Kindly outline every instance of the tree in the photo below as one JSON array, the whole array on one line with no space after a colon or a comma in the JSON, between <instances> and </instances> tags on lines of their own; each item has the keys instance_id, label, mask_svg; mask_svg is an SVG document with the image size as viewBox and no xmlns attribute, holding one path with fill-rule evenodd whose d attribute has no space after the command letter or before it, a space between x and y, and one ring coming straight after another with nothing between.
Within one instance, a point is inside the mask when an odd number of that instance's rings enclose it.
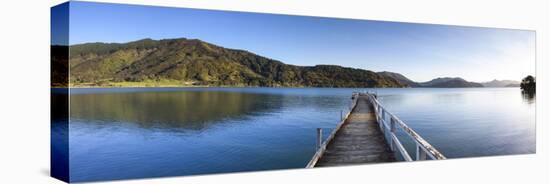
<instances>
[{"instance_id":1,"label":"tree","mask_svg":"<svg viewBox=\"0 0 550 184\"><path fill-rule=\"evenodd\" d=\"M523 78L521 83L520 86L522 90L522 91L530 93L535 93L536 89L536 80L534 76L528 75L527 77Z\"/></svg>"}]
</instances>

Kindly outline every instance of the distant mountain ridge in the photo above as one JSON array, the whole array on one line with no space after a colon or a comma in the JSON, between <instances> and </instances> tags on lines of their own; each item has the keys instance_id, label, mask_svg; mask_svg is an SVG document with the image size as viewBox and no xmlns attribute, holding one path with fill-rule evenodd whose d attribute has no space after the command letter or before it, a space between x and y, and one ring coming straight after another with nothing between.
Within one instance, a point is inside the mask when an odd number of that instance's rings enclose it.
<instances>
[{"instance_id":1,"label":"distant mountain ridge","mask_svg":"<svg viewBox=\"0 0 550 184\"><path fill-rule=\"evenodd\" d=\"M243 86L278 87L417 87L451 88L456 87L499 87L516 85L516 82L507 80L501 81L494 80L483 84L472 82L456 77L452 78L448 77L437 78L427 82L416 82L399 73L385 71L381 72L331 65L299 66L287 64L243 50L225 48L196 39L179 38L158 40L144 39L126 43L88 43L69 46L70 85L75 86L98 86L102 87L115 86L123 87L128 86L190 86L194 85L205 86ZM53 52L64 46L51 46Z\"/></svg>"},{"instance_id":2,"label":"distant mountain ridge","mask_svg":"<svg viewBox=\"0 0 550 184\"><path fill-rule=\"evenodd\" d=\"M420 87L424 87L445 88L457 88L476 87L484 87L482 84L474 82L470 82L458 77L453 77L455 78L449 77L445 77L441 78L437 78L430 81L426 82L419 83Z\"/></svg>"},{"instance_id":3,"label":"distant mountain ridge","mask_svg":"<svg viewBox=\"0 0 550 184\"><path fill-rule=\"evenodd\" d=\"M331 65L299 66L291 65L246 51L226 48L195 39L188 38L158 40L145 39L127 43L89 43L70 46L70 80L72 86L101 86L134 85L167 85L186 86L190 85L213 86L256 86L279 87L408 87L393 78L378 74L372 71Z\"/></svg>"},{"instance_id":4,"label":"distant mountain ridge","mask_svg":"<svg viewBox=\"0 0 550 184\"><path fill-rule=\"evenodd\" d=\"M483 87L483 85L479 83L471 82L470 82L458 77L450 78L452 77L447 77L437 78L430 81L424 82L415 82L409 79L403 75L402 74L391 72L385 71L383 72L377 72L381 75L385 75L386 76L395 78L395 79L404 84L406 84L410 87L420 87L443 88L454 88L477 87Z\"/></svg>"},{"instance_id":5,"label":"distant mountain ridge","mask_svg":"<svg viewBox=\"0 0 550 184\"><path fill-rule=\"evenodd\" d=\"M485 87L520 87L520 83L519 81L507 80L498 80L494 79L494 80L486 82L480 83Z\"/></svg>"},{"instance_id":6,"label":"distant mountain ridge","mask_svg":"<svg viewBox=\"0 0 550 184\"><path fill-rule=\"evenodd\" d=\"M407 86L409 87L420 87L420 84L409 79L403 75L398 73L392 72L385 71L381 72L378 72L378 74L389 77L391 77L397 80L401 83L409 85Z\"/></svg>"}]
</instances>

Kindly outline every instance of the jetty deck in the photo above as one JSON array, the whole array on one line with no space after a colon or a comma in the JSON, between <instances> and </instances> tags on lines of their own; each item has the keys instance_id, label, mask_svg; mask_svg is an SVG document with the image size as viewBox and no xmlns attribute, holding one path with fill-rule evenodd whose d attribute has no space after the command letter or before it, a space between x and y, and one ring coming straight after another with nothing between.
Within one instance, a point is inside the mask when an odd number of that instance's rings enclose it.
<instances>
[{"instance_id":1,"label":"jetty deck","mask_svg":"<svg viewBox=\"0 0 550 184\"><path fill-rule=\"evenodd\" d=\"M426 160L431 159L436 160L445 159L447 158L432 146L417 133L398 118L386 110L377 99L377 95L368 93L353 93L350 105L350 110L346 115L341 114L341 120L336 127L324 142L322 139L322 129L317 128L317 151L306 167L308 168L315 167L361 164L402 161ZM416 150L415 159L413 160L396 135L397 128L399 128L414 141Z\"/></svg>"},{"instance_id":2,"label":"jetty deck","mask_svg":"<svg viewBox=\"0 0 550 184\"><path fill-rule=\"evenodd\" d=\"M328 144L323 156L321 158L316 165L316 167L325 166L371 163L387 162L391 162L395 161L394 153L391 150L388 144L386 143L384 135L378 127L379 127L375 114L373 105L368 102L368 96L364 95L358 95L357 103L345 123L336 134L335 137L330 144Z\"/></svg>"}]
</instances>

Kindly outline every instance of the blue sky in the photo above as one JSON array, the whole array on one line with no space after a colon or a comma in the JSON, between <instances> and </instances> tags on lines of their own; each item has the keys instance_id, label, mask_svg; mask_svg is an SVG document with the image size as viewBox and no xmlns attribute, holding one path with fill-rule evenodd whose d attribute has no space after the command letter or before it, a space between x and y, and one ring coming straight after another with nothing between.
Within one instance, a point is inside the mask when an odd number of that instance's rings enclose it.
<instances>
[{"instance_id":1,"label":"blue sky","mask_svg":"<svg viewBox=\"0 0 550 184\"><path fill-rule=\"evenodd\" d=\"M535 33L531 31L417 24L311 17L250 13L158 7L80 2L72 1L70 9L70 29L69 44L76 44L90 42L127 42L147 38L157 39L174 38L196 38L228 48L244 49L266 57L276 59L289 64L302 65L333 64L376 71L391 71L400 73L416 81L427 81L437 77L462 77L467 80L480 82L495 79L507 79L518 80L527 75L534 75L535 67Z\"/></svg>"}]
</instances>

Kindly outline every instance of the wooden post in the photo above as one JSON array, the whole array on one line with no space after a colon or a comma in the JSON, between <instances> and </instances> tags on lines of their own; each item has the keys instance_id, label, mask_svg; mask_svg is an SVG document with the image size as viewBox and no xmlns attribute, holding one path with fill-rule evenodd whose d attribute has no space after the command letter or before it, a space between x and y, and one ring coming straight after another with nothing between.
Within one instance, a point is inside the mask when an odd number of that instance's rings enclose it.
<instances>
[{"instance_id":1,"label":"wooden post","mask_svg":"<svg viewBox=\"0 0 550 184\"><path fill-rule=\"evenodd\" d=\"M385 115L386 113L385 114L384 109L380 108L378 112L378 119L382 119L382 121L386 121Z\"/></svg>"},{"instance_id":2,"label":"wooden post","mask_svg":"<svg viewBox=\"0 0 550 184\"><path fill-rule=\"evenodd\" d=\"M421 147L417 142L416 151L416 158L417 162L419 160L426 160L427 155L425 151L421 148Z\"/></svg>"},{"instance_id":3,"label":"wooden post","mask_svg":"<svg viewBox=\"0 0 550 184\"><path fill-rule=\"evenodd\" d=\"M341 122L343 119L343 110L341 110L340 116L341 118Z\"/></svg>"},{"instance_id":4,"label":"wooden post","mask_svg":"<svg viewBox=\"0 0 550 184\"><path fill-rule=\"evenodd\" d=\"M376 113L376 120L378 120L378 125L380 125L380 129L384 135L385 137L386 133L386 124L380 115L381 110L383 109L378 106L379 105L373 102L375 101L372 101L372 104L374 104L374 110Z\"/></svg>"},{"instance_id":5,"label":"wooden post","mask_svg":"<svg viewBox=\"0 0 550 184\"><path fill-rule=\"evenodd\" d=\"M390 135L392 135L393 138L393 136L394 134L395 136L395 120L392 116L390 119L390 133L391 131ZM390 144L390 149L393 151L395 151L395 145L396 147L395 143L396 144L392 138Z\"/></svg>"},{"instance_id":6,"label":"wooden post","mask_svg":"<svg viewBox=\"0 0 550 184\"><path fill-rule=\"evenodd\" d=\"M382 125L381 130L382 128L382 133L385 137L387 132L385 124L380 124Z\"/></svg>"},{"instance_id":7,"label":"wooden post","mask_svg":"<svg viewBox=\"0 0 550 184\"><path fill-rule=\"evenodd\" d=\"M390 128L392 133L395 133L395 119L393 117L390 119L390 123L391 127Z\"/></svg>"},{"instance_id":8,"label":"wooden post","mask_svg":"<svg viewBox=\"0 0 550 184\"><path fill-rule=\"evenodd\" d=\"M317 128L317 141L316 148L319 149L321 148L322 142L322 128Z\"/></svg>"},{"instance_id":9,"label":"wooden post","mask_svg":"<svg viewBox=\"0 0 550 184\"><path fill-rule=\"evenodd\" d=\"M383 110L379 113L381 113L381 120L382 118L385 122L386 118L385 115L386 117L385 113L386 115L385 110Z\"/></svg>"}]
</instances>

